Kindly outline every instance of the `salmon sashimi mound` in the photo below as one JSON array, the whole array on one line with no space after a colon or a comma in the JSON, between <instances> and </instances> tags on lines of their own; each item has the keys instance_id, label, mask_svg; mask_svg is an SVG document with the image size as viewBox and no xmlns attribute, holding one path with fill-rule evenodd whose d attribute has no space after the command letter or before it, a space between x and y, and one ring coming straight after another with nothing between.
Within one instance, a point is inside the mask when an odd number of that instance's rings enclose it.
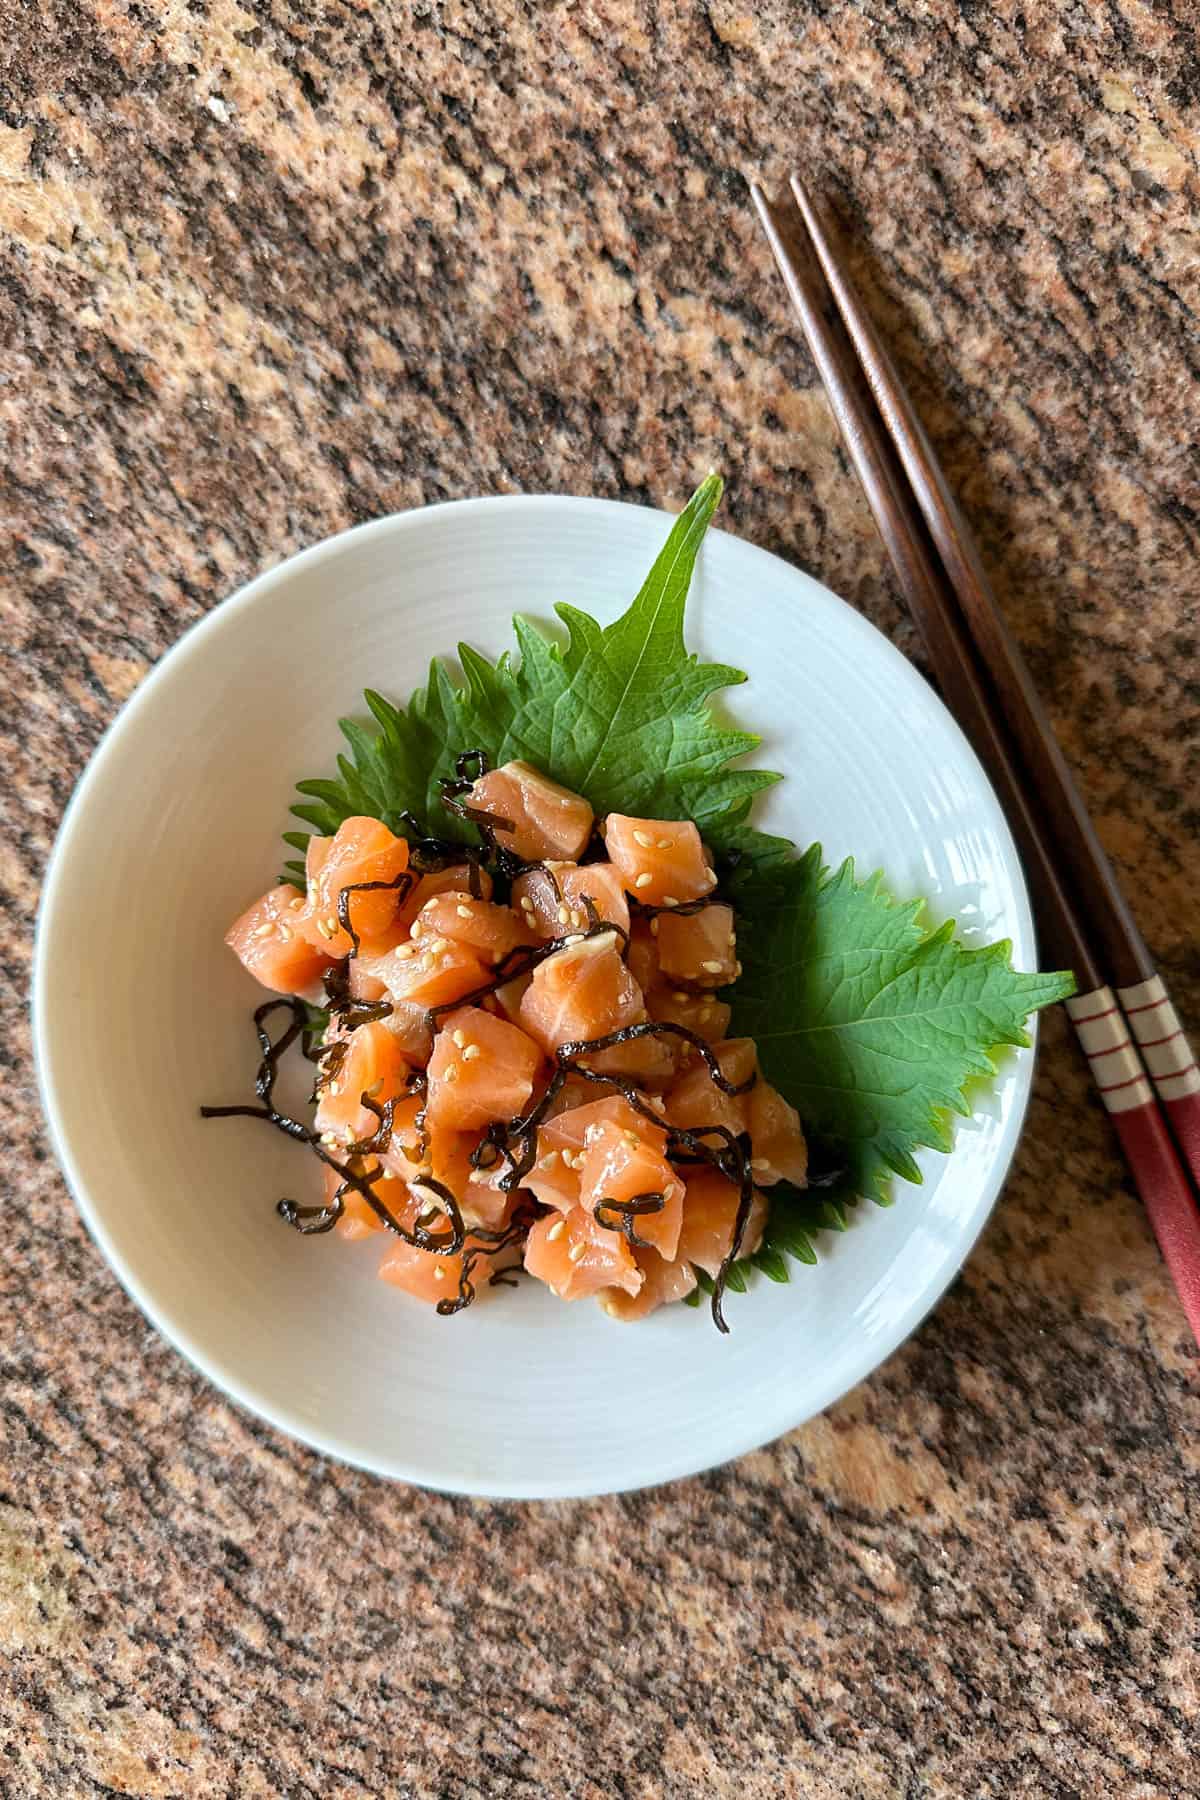
<instances>
[{"instance_id":1,"label":"salmon sashimi mound","mask_svg":"<svg viewBox=\"0 0 1200 1800\"><path fill-rule=\"evenodd\" d=\"M649 1123L621 1096L615 1095L573 1105L546 1121L538 1128L535 1162L524 1183L541 1203L565 1212L581 1203L580 1178L589 1131L609 1121L630 1132L650 1131Z\"/></svg>"},{"instance_id":2,"label":"salmon sashimi mound","mask_svg":"<svg viewBox=\"0 0 1200 1800\"><path fill-rule=\"evenodd\" d=\"M280 996L255 1024L290 1011L261 1072L292 1042L312 1054L313 1000L326 1002L310 1123L256 1110L317 1150L325 1212L296 1200L282 1216L318 1234L332 1222L343 1242L376 1241L380 1279L452 1315L504 1269L523 1268L564 1301L595 1297L605 1314L627 1323L690 1297L731 1258L740 1193L754 1191L738 1254L751 1255L762 1240L769 1204L761 1189L807 1181L807 1146L799 1114L761 1075L754 1040L729 1037L734 1007L717 993L739 979L736 910L720 895L711 856L695 823L608 813L599 827L608 858L584 862L601 847L590 802L519 760L490 771L479 750L460 755L445 804L479 831L479 848L446 841L405 813L414 847L377 819L357 815L307 842L305 884L275 886L232 924L225 939L255 979ZM452 1244L461 1224L465 1242L450 1255L408 1241L415 1232ZM600 1050L569 1049L615 1038Z\"/></svg>"},{"instance_id":3,"label":"salmon sashimi mound","mask_svg":"<svg viewBox=\"0 0 1200 1800\"><path fill-rule=\"evenodd\" d=\"M620 941L615 932L604 932L557 950L537 967L520 1007L520 1021L525 1031L550 1054L564 1044L605 1036L637 1021L645 1015L642 994L620 954Z\"/></svg>"},{"instance_id":4,"label":"salmon sashimi mound","mask_svg":"<svg viewBox=\"0 0 1200 1800\"><path fill-rule=\"evenodd\" d=\"M331 1134L332 1138L347 1144L374 1136L380 1119L363 1102L364 1095L379 1108L405 1094L412 1066L404 1055L396 1038L378 1021L361 1025L345 1039L346 1051L340 1058L329 1058L329 1073L317 1083L319 1097L314 1126L318 1134Z\"/></svg>"},{"instance_id":5,"label":"salmon sashimi mound","mask_svg":"<svg viewBox=\"0 0 1200 1800\"><path fill-rule=\"evenodd\" d=\"M306 904L304 895L291 884L280 884L262 897L235 921L224 939L251 975L268 989L283 994L304 994L315 989L333 956L329 949L317 950L300 931L298 923Z\"/></svg>"},{"instance_id":6,"label":"salmon sashimi mound","mask_svg":"<svg viewBox=\"0 0 1200 1800\"><path fill-rule=\"evenodd\" d=\"M676 1251L677 1260L698 1267L714 1278L731 1247L739 1200L739 1189L716 1170L700 1169L688 1175L683 1206L683 1219ZM749 1256L760 1246L767 1215L767 1202L756 1188L738 1256Z\"/></svg>"},{"instance_id":7,"label":"salmon sashimi mound","mask_svg":"<svg viewBox=\"0 0 1200 1800\"><path fill-rule=\"evenodd\" d=\"M428 1067L426 1119L463 1130L482 1129L492 1122L513 1120L527 1107L542 1060L540 1048L523 1030L481 1008L467 1007L448 1014L437 1033Z\"/></svg>"},{"instance_id":8,"label":"salmon sashimi mound","mask_svg":"<svg viewBox=\"0 0 1200 1800\"><path fill-rule=\"evenodd\" d=\"M513 906L521 911L531 929L542 939L554 939L570 932L587 930L591 921L585 901L590 900L599 918L627 933L630 927L630 917L621 876L611 863L596 862L581 866L562 862L554 862L519 875L513 884Z\"/></svg>"},{"instance_id":9,"label":"salmon sashimi mound","mask_svg":"<svg viewBox=\"0 0 1200 1800\"><path fill-rule=\"evenodd\" d=\"M527 862L551 858L576 862L590 840L594 815L587 801L522 761L513 761L478 777L467 796L469 805L489 813L495 821L497 842Z\"/></svg>"},{"instance_id":10,"label":"salmon sashimi mound","mask_svg":"<svg viewBox=\"0 0 1200 1800\"><path fill-rule=\"evenodd\" d=\"M802 1188L807 1182L807 1147L799 1115L780 1093L760 1078L749 1093L749 1125L752 1147L752 1166L758 1186L774 1185L780 1178Z\"/></svg>"},{"instance_id":11,"label":"salmon sashimi mound","mask_svg":"<svg viewBox=\"0 0 1200 1800\"><path fill-rule=\"evenodd\" d=\"M712 904L691 915L665 914L658 919L657 945L659 965L663 975L677 983L681 981L703 988L716 988L735 981L738 971L733 909L725 904Z\"/></svg>"},{"instance_id":12,"label":"salmon sashimi mound","mask_svg":"<svg viewBox=\"0 0 1200 1800\"><path fill-rule=\"evenodd\" d=\"M459 1291L465 1256L473 1250L471 1277L473 1285L486 1284L493 1273L520 1266L522 1253L520 1244L514 1243L497 1251L487 1240L468 1234L462 1253L447 1255L424 1250L397 1237L392 1240L379 1265L378 1277L422 1301L435 1305L444 1301L453 1301ZM437 1233L442 1228L435 1223L427 1228Z\"/></svg>"},{"instance_id":13,"label":"salmon sashimi mound","mask_svg":"<svg viewBox=\"0 0 1200 1800\"><path fill-rule=\"evenodd\" d=\"M530 945L536 941L536 935L511 907L472 897L469 892L450 890L426 901L413 927L414 940L421 942L443 938L467 948L486 962L495 964L519 946Z\"/></svg>"},{"instance_id":14,"label":"salmon sashimi mound","mask_svg":"<svg viewBox=\"0 0 1200 1800\"><path fill-rule=\"evenodd\" d=\"M529 1231L524 1250L524 1266L531 1275L547 1284L559 1299L570 1301L586 1298L604 1289L616 1288L634 1296L640 1289L644 1278L635 1261L632 1250L619 1233L605 1229L584 1207L577 1207L565 1214L551 1214L537 1221Z\"/></svg>"},{"instance_id":15,"label":"salmon sashimi mound","mask_svg":"<svg viewBox=\"0 0 1200 1800\"><path fill-rule=\"evenodd\" d=\"M694 1131L705 1126L724 1127L736 1136L749 1129L749 1091L730 1096L718 1088L705 1065L698 1060L669 1090L665 1096L667 1120L673 1125ZM748 1039L728 1039L712 1047L724 1080L738 1087L753 1077L757 1068L757 1053L753 1041Z\"/></svg>"},{"instance_id":16,"label":"salmon sashimi mound","mask_svg":"<svg viewBox=\"0 0 1200 1800\"><path fill-rule=\"evenodd\" d=\"M700 833L692 822L643 819L609 813L602 826L608 856L621 875L626 891L645 906L669 907L702 899L716 887L716 874L708 864Z\"/></svg>"},{"instance_id":17,"label":"salmon sashimi mound","mask_svg":"<svg viewBox=\"0 0 1200 1800\"><path fill-rule=\"evenodd\" d=\"M691 1264L679 1261L667 1261L654 1249L635 1249L636 1263L644 1278L642 1289L634 1296L618 1288L602 1290L598 1297L600 1307L609 1316L624 1322L636 1322L658 1308L687 1298L697 1287L697 1279Z\"/></svg>"},{"instance_id":18,"label":"salmon sashimi mound","mask_svg":"<svg viewBox=\"0 0 1200 1800\"><path fill-rule=\"evenodd\" d=\"M622 1206L660 1196L663 1203L659 1210L629 1213L627 1235L654 1246L665 1259L674 1258L681 1228L684 1185L665 1158L666 1132L640 1119L636 1127L621 1126L611 1120L591 1125L585 1135L584 1161L579 1173L581 1204L605 1227L622 1229Z\"/></svg>"},{"instance_id":19,"label":"salmon sashimi mound","mask_svg":"<svg viewBox=\"0 0 1200 1800\"><path fill-rule=\"evenodd\" d=\"M366 883L380 883L379 890L352 894L346 903L350 922L359 938L380 936L391 925L404 897L404 884L389 886L408 870L409 844L376 819L355 816L344 821L332 839L311 838L306 859L308 891L306 911L297 915L302 933L317 950L324 950L329 957L344 958L352 949L351 938L338 922L338 901L344 889Z\"/></svg>"}]
</instances>

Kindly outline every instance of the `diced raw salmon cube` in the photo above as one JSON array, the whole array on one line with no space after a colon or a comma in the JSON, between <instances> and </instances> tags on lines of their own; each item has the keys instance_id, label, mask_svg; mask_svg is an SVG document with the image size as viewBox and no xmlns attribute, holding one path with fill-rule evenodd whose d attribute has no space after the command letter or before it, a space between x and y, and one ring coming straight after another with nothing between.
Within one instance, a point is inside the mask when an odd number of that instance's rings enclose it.
<instances>
[{"instance_id":1,"label":"diced raw salmon cube","mask_svg":"<svg viewBox=\"0 0 1200 1800\"><path fill-rule=\"evenodd\" d=\"M297 925L305 907L305 897L291 884L281 884L270 890L234 922L224 939L250 973L266 988L282 994L302 994L313 989L334 957L330 951L314 949Z\"/></svg>"},{"instance_id":2,"label":"diced raw salmon cube","mask_svg":"<svg viewBox=\"0 0 1200 1800\"><path fill-rule=\"evenodd\" d=\"M516 947L536 943L536 935L512 908L490 901L473 899L467 891L446 891L426 901L413 925L414 941L422 943L444 938L462 945L487 963L496 963Z\"/></svg>"},{"instance_id":3,"label":"diced raw salmon cube","mask_svg":"<svg viewBox=\"0 0 1200 1800\"><path fill-rule=\"evenodd\" d=\"M481 1008L467 1007L448 1014L437 1034L428 1068L427 1118L463 1130L478 1130L497 1120L507 1121L519 1116L528 1105L542 1060L540 1049L521 1029Z\"/></svg>"},{"instance_id":4,"label":"diced raw salmon cube","mask_svg":"<svg viewBox=\"0 0 1200 1800\"><path fill-rule=\"evenodd\" d=\"M618 870L627 892L645 905L666 906L690 902L709 894L716 884L716 875L707 862L699 832L692 822L644 819L609 813L602 827L609 858Z\"/></svg>"},{"instance_id":5,"label":"diced raw salmon cube","mask_svg":"<svg viewBox=\"0 0 1200 1800\"><path fill-rule=\"evenodd\" d=\"M610 863L597 862L584 865L557 863L551 868L537 868L520 875L513 884L513 906L520 911L533 931L545 939L560 937L569 932L588 930L590 921L584 897L591 899L599 917L627 932L629 928L629 911L619 873Z\"/></svg>"},{"instance_id":6,"label":"diced raw salmon cube","mask_svg":"<svg viewBox=\"0 0 1200 1800\"><path fill-rule=\"evenodd\" d=\"M428 1008L450 1004L486 986L492 978L492 971L471 950L444 937L422 935L420 939L399 945L392 953L390 967L383 961L388 993L396 998Z\"/></svg>"},{"instance_id":7,"label":"diced raw salmon cube","mask_svg":"<svg viewBox=\"0 0 1200 1800\"><path fill-rule=\"evenodd\" d=\"M522 761L513 761L482 776L474 784L467 797L469 804L509 823L507 827L497 829L497 842L528 862L550 858L576 862L590 840L594 813L587 801Z\"/></svg>"},{"instance_id":8,"label":"diced raw salmon cube","mask_svg":"<svg viewBox=\"0 0 1200 1800\"><path fill-rule=\"evenodd\" d=\"M321 1080L314 1127L318 1133L331 1133L342 1144L373 1137L380 1121L361 1101L364 1093L381 1108L389 1100L406 1094L411 1066L395 1037L379 1022L370 1022L355 1029L346 1040L348 1047L340 1062L330 1058L327 1066L330 1072Z\"/></svg>"},{"instance_id":9,"label":"diced raw salmon cube","mask_svg":"<svg viewBox=\"0 0 1200 1800\"><path fill-rule=\"evenodd\" d=\"M738 970L733 910L724 904L712 904L691 915L663 914L658 919L657 947L660 966L664 977L676 983L683 981L698 987L715 988L733 982Z\"/></svg>"},{"instance_id":10,"label":"diced raw salmon cube","mask_svg":"<svg viewBox=\"0 0 1200 1800\"><path fill-rule=\"evenodd\" d=\"M537 1139L537 1158L524 1183L541 1203L566 1211L581 1203L580 1172L583 1168L586 1133L608 1121L630 1131L644 1131L648 1141L661 1151L666 1143L665 1130L656 1137L652 1126L619 1095L594 1100L586 1099L549 1119L539 1127Z\"/></svg>"},{"instance_id":11,"label":"diced raw salmon cube","mask_svg":"<svg viewBox=\"0 0 1200 1800\"><path fill-rule=\"evenodd\" d=\"M521 1025L550 1054L561 1045L606 1035L636 1021L644 1012L641 992L620 955L620 942L615 933L604 933L558 950L537 967L520 1007Z\"/></svg>"},{"instance_id":12,"label":"diced raw salmon cube","mask_svg":"<svg viewBox=\"0 0 1200 1800\"><path fill-rule=\"evenodd\" d=\"M586 1209L578 1207L565 1214L551 1214L537 1221L530 1229L523 1254L526 1271L548 1284L559 1299L578 1300L605 1288L618 1288L635 1295L644 1281L631 1250L620 1234L603 1229Z\"/></svg>"},{"instance_id":13,"label":"diced raw salmon cube","mask_svg":"<svg viewBox=\"0 0 1200 1800\"><path fill-rule=\"evenodd\" d=\"M338 923L338 901L343 889L365 883L391 883L407 871L409 846L377 819L355 816L344 821L333 838L311 838L307 851L308 904L303 914L297 914L303 934L314 947L332 957L344 957L352 949L351 939ZM352 894L347 905L350 921L359 938L380 936L391 925L405 896L401 888L384 885L379 890Z\"/></svg>"},{"instance_id":14,"label":"diced raw salmon cube","mask_svg":"<svg viewBox=\"0 0 1200 1800\"><path fill-rule=\"evenodd\" d=\"M684 1186L663 1155L666 1133L635 1116L637 1125L620 1124L610 1120L593 1123L586 1131L583 1167L579 1171L581 1204L607 1226L620 1226L619 1205L645 1195L662 1194L665 1203L662 1210L629 1216L634 1236L654 1246L665 1259L674 1258L681 1224Z\"/></svg>"},{"instance_id":15,"label":"diced raw salmon cube","mask_svg":"<svg viewBox=\"0 0 1200 1800\"><path fill-rule=\"evenodd\" d=\"M646 991L646 1005L652 1020L678 1024L696 1033L710 1043L715 1043L724 1038L728 1030L732 1008L708 993L699 993L658 985Z\"/></svg>"},{"instance_id":16,"label":"diced raw salmon cube","mask_svg":"<svg viewBox=\"0 0 1200 1800\"><path fill-rule=\"evenodd\" d=\"M739 1189L715 1170L700 1169L687 1177L682 1222L676 1253L677 1260L695 1265L714 1278L730 1247L739 1203ZM740 1256L750 1256L760 1245L767 1215L767 1201L756 1189L739 1251Z\"/></svg>"},{"instance_id":17,"label":"diced raw salmon cube","mask_svg":"<svg viewBox=\"0 0 1200 1800\"><path fill-rule=\"evenodd\" d=\"M749 1129L748 1092L731 1097L717 1087L704 1063L697 1059L666 1093L666 1115L671 1124L694 1130L704 1126L724 1126L736 1135ZM751 1039L729 1039L712 1046L723 1076L731 1084L739 1085L753 1074L757 1066L756 1047Z\"/></svg>"},{"instance_id":18,"label":"diced raw salmon cube","mask_svg":"<svg viewBox=\"0 0 1200 1800\"><path fill-rule=\"evenodd\" d=\"M667 1261L653 1249L636 1249L634 1253L637 1266L644 1276L643 1286L637 1295L632 1296L618 1288L603 1290L598 1295L599 1305L606 1314L623 1322L633 1322L642 1318L657 1308L683 1299L695 1289L697 1281L691 1264L679 1260Z\"/></svg>"},{"instance_id":19,"label":"diced raw salmon cube","mask_svg":"<svg viewBox=\"0 0 1200 1800\"><path fill-rule=\"evenodd\" d=\"M799 1115L778 1091L760 1077L749 1093L749 1125L756 1183L765 1187L783 1179L803 1188L807 1179L807 1147Z\"/></svg>"}]
</instances>

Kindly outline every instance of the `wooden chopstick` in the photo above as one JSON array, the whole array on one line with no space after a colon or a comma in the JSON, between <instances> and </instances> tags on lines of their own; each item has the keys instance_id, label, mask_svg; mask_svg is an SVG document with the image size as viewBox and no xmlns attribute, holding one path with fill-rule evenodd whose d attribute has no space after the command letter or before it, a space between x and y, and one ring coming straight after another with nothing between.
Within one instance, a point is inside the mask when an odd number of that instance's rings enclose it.
<instances>
[{"instance_id":1,"label":"wooden chopstick","mask_svg":"<svg viewBox=\"0 0 1200 1800\"><path fill-rule=\"evenodd\" d=\"M1077 899L1116 993L1082 994L1076 1004L1076 1021L1119 1003L1137 1042L1194 1180L1200 1185L1200 1069L1164 983L1152 959L1055 736L1022 655L1004 621L976 545L896 369L852 283L823 222L799 179L792 177L791 188L811 242L857 356L857 360L945 570L1007 726L1051 830L1056 856Z\"/></svg>"},{"instance_id":2,"label":"wooden chopstick","mask_svg":"<svg viewBox=\"0 0 1200 1800\"><path fill-rule=\"evenodd\" d=\"M795 195L772 204L755 183L753 198L858 474L944 695L992 778L1030 873L1041 931L1052 957L1074 968L1082 993L1067 1004L1193 1331L1200 1343L1200 1213L1138 1053L1125 1033L1123 1017L1108 985L1107 938L1093 928L1090 908L1059 873L1054 829L1039 805L1040 791L1020 755L1025 742L1008 725L985 655L1001 638L995 627L980 642L953 576L980 564L957 508L947 524L939 498L948 491L927 441L920 440L927 495L941 534L958 545L953 563L944 562L905 468L900 439L894 441L872 388L885 379L893 416L908 422L905 444L912 448L915 417L893 369L874 359L864 367L849 322L866 320L844 270L838 267L839 291L832 292L799 202L804 190L795 182ZM1087 828L1076 837L1094 836L1078 795L1074 796ZM821 234L827 259L837 266L827 234ZM1046 751L1037 766L1050 767L1055 757ZM1009 639L1013 668L1024 669ZM840 314L839 298L845 298L851 318ZM1050 731L1039 709L1028 713ZM991 595L976 579L975 592Z\"/></svg>"}]
</instances>

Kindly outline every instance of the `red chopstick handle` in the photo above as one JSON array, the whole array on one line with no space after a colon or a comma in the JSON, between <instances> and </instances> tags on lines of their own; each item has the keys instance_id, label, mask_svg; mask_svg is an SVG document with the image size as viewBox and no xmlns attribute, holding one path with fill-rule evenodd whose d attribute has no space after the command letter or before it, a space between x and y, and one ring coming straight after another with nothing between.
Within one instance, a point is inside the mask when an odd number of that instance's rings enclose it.
<instances>
[{"instance_id":1,"label":"red chopstick handle","mask_svg":"<svg viewBox=\"0 0 1200 1800\"><path fill-rule=\"evenodd\" d=\"M1136 1009L1143 1003L1135 997L1128 1019L1112 990L1106 986L1068 1000L1066 1006L1115 1129L1191 1328L1200 1344L1200 1208L1155 1098L1147 1068L1129 1033L1143 1015ZM1200 1136L1192 1147L1200 1151Z\"/></svg>"},{"instance_id":2,"label":"red chopstick handle","mask_svg":"<svg viewBox=\"0 0 1200 1800\"><path fill-rule=\"evenodd\" d=\"M1200 1213L1159 1109L1152 1099L1145 1104L1113 1115L1112 1121L1132 1173L1148 1217L1194 1337L1200 1344Z\"/></svg>"},{"instance_id":3,"label":"red chopstick handle","mask_svg":"<svg viewBox=\"0 0 1200 1800\"><path fill-rule=\"evenodd\" d=\"M1148 1072L1171 1123L1171 1127L1194 1179L1200 1187L1200 1071L1193 1051L1161 977L1157 973L1146 980L1117 990L1117 996Z\"/></svg>"}]
</instances>

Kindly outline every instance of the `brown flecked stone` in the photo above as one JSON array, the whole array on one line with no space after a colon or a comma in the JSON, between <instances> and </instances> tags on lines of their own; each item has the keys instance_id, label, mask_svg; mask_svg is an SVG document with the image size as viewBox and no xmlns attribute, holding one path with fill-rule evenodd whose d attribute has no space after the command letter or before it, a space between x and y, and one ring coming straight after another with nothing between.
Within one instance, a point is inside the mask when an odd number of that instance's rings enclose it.
<instances>
[{"instance_id":1,"label":"brown flecked stone","mask_svg":"<svg viewBox=\"0 0 1200 1800\"><path fill-rule=\"evenodd\" d=\"M275 6L47 4L6 10L0 53L2 810L7 1164L0 1389L0 1796L608 1796L823 1800L1198 1795L1197 1355L1063 1021L1047 1021L1028 1133L998 1212L955 1288L901 1353L825 1418L730 1468L659 1492L579 1504L493 1505L415 1493L328 1464L244 1417L187 1370L126 1299L77 1220L41 1135L22 1001L40 873L64 804L97 738L140 677L190 622L261 567L360 518L449 496L521 489L607 494L675 506L710 465L728 476L725 524L815 571L911 651L913 638L752 215L741 178L801 168L856 232L856 271L904 366L1181 1011L1200 1021L1196 440L1200 87L1194 9L1135 0L843 3L803 0Z\"/></svg>"}]
</instances>

